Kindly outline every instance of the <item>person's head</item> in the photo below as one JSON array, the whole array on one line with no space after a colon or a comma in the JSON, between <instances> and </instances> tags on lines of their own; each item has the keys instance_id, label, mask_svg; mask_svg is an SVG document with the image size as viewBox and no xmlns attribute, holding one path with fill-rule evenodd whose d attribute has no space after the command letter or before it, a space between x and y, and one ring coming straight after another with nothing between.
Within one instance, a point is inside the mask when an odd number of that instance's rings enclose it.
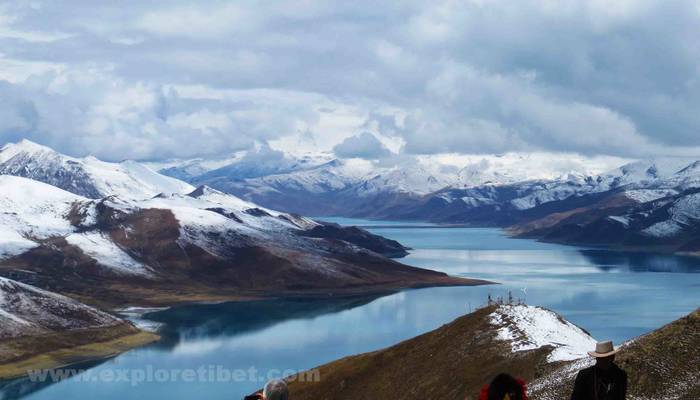
<instances>
[{"instance_id":1,"label":"person's head","mask_svg":"<svg viewBox=\"0 0 700 400\"><path fill-rule=\"evenodd\" d=\"M496 376L488 386L488 400L502 400L506 399L511 400L523 400L523 393L524 389L522 380L520 381L508 374L503 373Z\"/></svg>"},{"instance_id":2,"label":"person's head","mask_svg":"<svg viewBox=\"0 0 700 400\"><path fill-rule=\"evenodd\" d=\"M596 366L597 366L602 369L606 370L610 368L613 364L615 359L615 355L610 355L612 356L604 357L597 357L596 360Z\"/></svg>"},{"instance_id":3,"label":"person's head","mask_svg":"<svg viewBox=\"0 0 700 400\"><path fill-rule=\"evenodd\" d=\"M597 343L595 351L590 351L587 353L591 356L596 358L596 364L599 368L603 369L607 369L611 367L615 359L615 355L619 350L614 348L612 341L606 341Z\"/></svg>"},{"instance_id":4,"label":"person's head","mask_svg":"<svg viewBox=\"0 0 700 400\"><path fill-rule=\"evenodd\" d=\"M268 400L288 400L288 388L286 382L282 380L270 380L265 386L263 392L263 399Z\"/></svg>"}]
</instances>

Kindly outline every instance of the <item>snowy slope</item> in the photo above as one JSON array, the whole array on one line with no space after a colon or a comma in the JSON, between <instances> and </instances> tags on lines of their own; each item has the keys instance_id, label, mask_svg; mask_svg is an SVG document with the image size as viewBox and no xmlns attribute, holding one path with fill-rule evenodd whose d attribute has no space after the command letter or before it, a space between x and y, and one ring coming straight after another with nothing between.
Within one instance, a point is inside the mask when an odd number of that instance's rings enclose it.
<instances>
[{"instance_id":1,"label":"snowy slope","mask_svg":"<svg viewBox=\"0 0 700 400\"><path fill-rule=\"evenodd\" d=\"M325 229L315 221L296 215L277 212L203 186L187 194L163 194L140 200L110 196L100 199L90 199L72 194L47 184L15 176L0 176L0 199L3 235L0 240L0 275L19 279L63 293L79 294L95 300L120 304L131 303L148 292L157 303L200 296L230 296L234 293L269 294L279 296L281 292L295 293L306 290L373 291L378 287L399 288L418 286L462 284L466 281L436 272L403 265L382 255L405 250L400 245L356 228L332 227Z\"/></svg>"},{"instance_id":2,"label":"snowy slope","mask_svg":"<svg viewBox=\"0 0 700 400\"><path fill-rule=\"evenodd\" d=\"M66 217L71 207L75 202L86 201L87 199L43 183L24 178L6 175L0 175L0 258L16 255L36 246L38 240L54 236L64 236L72 232L73 228Z\"/></svg>"},{"instance_id":3,"label":"snowy slope","mask_svg":"<svg viewBox=\"0 0 700 400\"><path fill-rule=\"evenodd\" d=\"M656 222L643 230L644 234L654 237L663 238L672 237L680 234L685 230L695 230L700 224L700 193L694 193L676 197L668 206L664 203L660 203L659 207L667 208L667 212L664 215L666 219ZM643 219L645 216L653 214L650 211L640 215L633 215L627 218Z\"/></svg>"},{"instance_id":4,"label":"snowy slope","mask_svg":"<svg viewBox=\"0 0 700 400\"><path fill-rule=\"evenodd\" d=\"M44 240L56 237L64 237L68 243L76 246L104 266L112 269L116 272L138 274L147 274L147 270L105 237L97 233L78 232L79 228L70 223L69 216L73 207L81 207L87 211L94 211L94 201L68 192L50 185L29 179L7 175L0 175L0 260L21 254L37 246Z\"/></svg>"},{"instance_id":5,"label":"snowy slope","mask_svg":"<svg viewBox=\"0 0 700 400\"><path fill-rule=\"evenodd\" d=\"M549 181L565 179L570 175L581 176L590 176L602 173L608 169L618 165L626 160L612 157L584 157L576 154L530 153L523 153L511 152L499 155L467 155L458 157L465 164L458 174L454 187L471 187L485 185L502 185L535 180L545 180Z\"/></svg>"},{"instance_id":6,"label":"snowy slope","mask_svg":"<svg viewBox=\"0 0 700 400\"><path fill-rule=\"evenodd\" d=\"M145 162L143 164L152 170L164 175L185 181L187 181L211 171L239 162L245 156L246 152L242 151L226 157L207 159L203 158L187 159L173 159L161 161Z\"/></svg>"},{"instance_id":7,"label":"snowy slope","mask_svg":"<svg viewBox=\"0 0 700 400\"><path fill-rule=\"evenodd\" d=\"M127 199L111 196L98 200L87 199L47 184L30 179L0 174L0 260L22 254L49 239L61 237L70 245L80 248L84 254L92 258L107 271L116 274L151 276L152 269L127 251L97 224L98 206L103 210L114 210L126 216L146 209L170 210L180 224L181 240L196 242L205 248L209 247L209 237L215 233L261 240L273 240L277 242L294 239L294 231L311 229L319 224L304 217L276 212L204 186L188 194L163 194L143 200Z\"/></svg>"},{"instance_id":8,"label":"snowy slope","mask_svg":"<svg viewBox=\"0 0 700 400\"><path fill-rule=\"evenodd\" d=\"M0 174L20 176L44 182L82 196L93 198L98 198L110 195L117 195L124 198L146 198L162 193L187 193L194 189L191 185L170 177L163 176L140 164L132 161L117 163L103 162L93 157L77 158L67 156L27 140L23 140L19 142L7 144L0 149Z\"/></svg>"},{"instance_id":9,"label":"snowy slope","mask_svg":"<svg viewBox=\"0 0 700 400\"><path fill-rule=\"evenodd\" d=\"M501 305L490 316L492 325L498 328L498 338L510 343L513 352L517 352L537 349L550 345L553 349L548 358L548 362L568 361L586 357L588 351L595 348L596 340L580 328L562 318L552 311L537 307L522 305Z\"/></svg>"},{"instance_id":10,"label":"snowy slope","mask_svg":"<svg viewBox=\"0 0 700 400\"><path fill-rule=\"evenodd\" d=\"M66 297L8 279L0 277L0 340L26 335L45 334L56 331L111 326L122 321L110 315Z\"/></svg>"}]
</instances>

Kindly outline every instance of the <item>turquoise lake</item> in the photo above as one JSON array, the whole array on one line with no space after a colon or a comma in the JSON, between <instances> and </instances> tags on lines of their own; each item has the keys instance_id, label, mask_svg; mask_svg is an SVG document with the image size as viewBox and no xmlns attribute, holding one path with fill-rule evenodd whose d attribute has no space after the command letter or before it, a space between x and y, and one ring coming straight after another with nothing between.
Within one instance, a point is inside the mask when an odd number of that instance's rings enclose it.
<instances>
[{"instance_id":1,"label":"turquoise lake","mask_svg":"<svg viewBox=\"0 0 700 400\"><path fill-rule=\"evenodd\" d=\"M484 304L488 296L507 296L508 292L530 304L550 308L589 331L596 339L611 339L619 343L659 327L690 312L700 305L700 258L648 253L626 253L564 246L509 238L498 229L481 229L329 218L338 223L363 225L373 232L397 240L413 249L401 262L461 276L486 279L500 284L474 287L430 288L404 291L380 297L332 298L320 300L293 300L182 306L145 315L140 323L160 324L163 342L131 351L112 359L83 366L89 372L55 383L40 383L23 380L0 383L0 399L162 399L239 399L261 386L262 379L289 370L304 370L344 356L379 349L436 328ZM246 378L234 382L208 379L191 382L181 380L140 382L85 378L97 376L103 371L122 371L224 369L231 371L249 371L252 366L258 371L256 380Z\"/></svg>"}]
</instances>

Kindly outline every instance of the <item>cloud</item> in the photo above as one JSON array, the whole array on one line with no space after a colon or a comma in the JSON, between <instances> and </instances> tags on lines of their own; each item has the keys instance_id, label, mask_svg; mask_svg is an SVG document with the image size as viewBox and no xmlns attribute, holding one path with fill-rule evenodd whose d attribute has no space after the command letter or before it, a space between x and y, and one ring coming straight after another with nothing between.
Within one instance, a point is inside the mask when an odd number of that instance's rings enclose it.
<instances>
[{"instance_id":1,"label":"cloud","mask_svg":"<svg viewBox=\"0 0 700 400\"><path fill-rule=\"evenodd\" d=\"M13 141L25 137L54 147L69 154L79 155L92 154L107 160L118 160L126 158L145 159L168 157L192 157L198 155L213 155L250 147L254 140L238 129L236 125L245 126L245 112L237 116L231 113L230 108L225 112L211 112L204 103L188 102L178 97L175 91L165 92L157 86L140 83L133 84L96 70L86 70L79 73L48 73L22 84L0 82L0 141Z\"/></svg>"},{"instance_id":2,"label":"cloud","mask_svg":"<svg viewBox=\"0 0 700 400\"><path fill-rule=\"evenodd\" d=\"M205 156L249 147L254 143L313 143L321 150L331 150L347 140L351 132L373 132L396 143L408 154L451 152L472 153L537 150L619 155L630 157L683 153L700 155L700 41L700 10L695 1L631 0L610 1L594 0L539 1L482 0L390 3L305 1L302 8L295 2L238 2L173 0L167 4L131 0L117 7L104 3L67 0L63 2L17 2L0 6L0 79L8 80L0 141L24 134L77 155L92 152L107 158L155 158ZM294 140L300 135L314 140Z\"/></svg>"},{"instance_id":3,"label":"cloud","mask_svg":"<svg viewBox=\"0 0 700 400\"><path fill-rule=\"evenodd\" d=\"M347 138L342 142L334 147L333 150L336 155L342 158L353 158L376 159L386 158L393 155L380 140L378 140L376 136L369 132L362 132L358 134Z\"/></svg>"}]
</instances>

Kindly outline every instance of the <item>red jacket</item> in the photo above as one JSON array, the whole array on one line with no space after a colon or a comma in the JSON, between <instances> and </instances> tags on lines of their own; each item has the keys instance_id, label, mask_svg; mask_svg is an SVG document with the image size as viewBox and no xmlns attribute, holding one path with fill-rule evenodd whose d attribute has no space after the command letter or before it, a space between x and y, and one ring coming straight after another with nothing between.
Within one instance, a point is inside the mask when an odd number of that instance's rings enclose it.
<instances>
[{"instance_id":1,"label":"red jacket","mask_svg":"<svg viewBox=\"0 0 700 400\"><path fill-rule=\"evenodd\" d=\"M516 380L519 385L521 388L522 398L523 400L527 400L526 388L526 384L524 380L517 378ZM489 385L484 385L482 388L480 393L479 400L488 400L489 392Z\"/></svg>"}]
</instances>

